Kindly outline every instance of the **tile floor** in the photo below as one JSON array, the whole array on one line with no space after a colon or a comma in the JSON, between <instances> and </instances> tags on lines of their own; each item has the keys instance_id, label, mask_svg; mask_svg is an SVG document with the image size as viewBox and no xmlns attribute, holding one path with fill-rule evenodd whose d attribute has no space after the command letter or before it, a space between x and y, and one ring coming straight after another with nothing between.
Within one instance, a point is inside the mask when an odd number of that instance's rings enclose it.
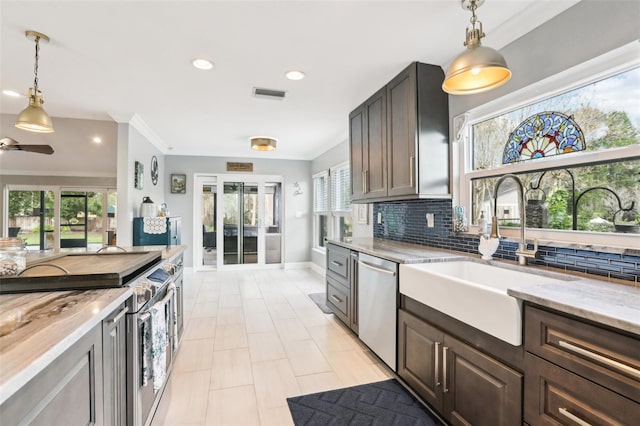
<instances>
[{"instance_id":1,"label":"tile floor","mask_svg":"<svg viewBox=\"0 0 640 426\"><path fill-rule=\"evenodd\" d=\"M293 425L286 401L287 397L384 380L392 377L391 372L332 314L323 314L306 294L325 291L323 277L309 269L185 273L185 329L182 342L168 383L153 420L152 426L207 425Z\"/></svg>"}]
</instances>

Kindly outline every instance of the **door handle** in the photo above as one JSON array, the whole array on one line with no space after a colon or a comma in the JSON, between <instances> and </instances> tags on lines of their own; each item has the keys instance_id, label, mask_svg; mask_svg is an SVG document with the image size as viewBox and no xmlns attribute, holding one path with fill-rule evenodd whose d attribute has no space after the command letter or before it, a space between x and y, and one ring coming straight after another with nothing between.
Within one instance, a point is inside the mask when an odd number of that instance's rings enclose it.
<instances>
[{"instance_id":1,"label":"door handle","mask_svg":"<svg viewBox=\"0 0 640 426\"><path fill-rule=\"evenodd\" d=\"M373 265L367 262L359 260L358 262L360 265L365 267L376 271L394 276L396 275L395 271L393 271L381 268Z\"/></svg>"},{"instance_id":2,"label":"door handle","mask_svg":"<svg viewBox=\"0 0 640 426\"><path fill-rule=\"evenodd\" d=\"M558 412L563 416L569 419L577 424L581 426L592 426L591 424L583 420L577 416L568 411L567 409L563 407L559 407Z\"/></svg>"},{"instance_id":3,"label":"door handle","mask_svg":"<svg viewBox=\"0 0 640 426\"><path fill-rule=\"evenodd\" d=\"M440 369L440 342L435 342L435 351L434 349L435 355L435 367L434 372L435 376L434 380L435 384L435 388L441 385L441 383L439 379Z\"/></svg>"},{"instance_id":4,"label":"door handle","mask_svg":"<svg viewBox=\"0 0 640 426\"><path fill-rule=\"evenodd\" d=\"M343 301L341 299L336 296L332 294L331 297L333 299L339 303L342 303Z\"/></svg>"},{"instance_id":5,"label":"door handle","mask_svg":"<svg viewBox=\"0 0 640 426\"><path fill-rule=\"evenodd\" d=\"M443 379L442 377L443 385L443 392L446 393L449 391L447 381L447 366L448 362L447 355L449 347L443 346Z\"/></svg>"},{"instance_id":6,"label":"door handle","mask_svg":"<svg viewBox=\"0 0 640 426\"><path fill-rule=\"evenodd\" d=\"M339 262L335 261L331 261L331 265L332 264L336 266L341 267L343 264Z\"/></svg>"},{"instance_id":7,"label":"door handle","mask_svg":"<svg viewBox=\"0 0 640 426\"><path fill-rule=\"evenodd\" d=\"M413 187L414 185L414 178L415 158L414 156L410 156L409 159L409 171L410 183L410 187Z\"/></svg>"},{"instance_id":8,"label":"door handle","mask_svg":"<svg viewBox=\"0 0 640 426\"><path fill-rule=\"evenodd\" d=\"M640 371L634 368L596 353L574 345L568 342L559 339L558 345L563 348L606 365L621 372L632 376L640 380Z\"/></svg>"},{"instance_id":9,"label":"door handle","mask_svg":"<svg viewBox=\"0 0 640 426\"><path fill-rule=\"evenodd\" d=\"M113 319L109 320L110 323L113 324L117 323L128 311L128 307L124 307Z\"/></svg>"}]
</instances>

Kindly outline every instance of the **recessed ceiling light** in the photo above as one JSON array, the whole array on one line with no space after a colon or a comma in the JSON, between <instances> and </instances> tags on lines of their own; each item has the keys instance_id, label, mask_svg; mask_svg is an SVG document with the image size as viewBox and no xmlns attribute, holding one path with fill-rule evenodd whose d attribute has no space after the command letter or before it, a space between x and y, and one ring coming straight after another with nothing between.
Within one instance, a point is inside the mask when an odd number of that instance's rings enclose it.
<instances>
[{"instance_id":1,"label":"recessed ceiling light","mask_svg":"<svg viewBox=\"0 0 640 426\"><path fill-rule=\"evenodd\" d=\"M305 78L305 73L301 71L296 70L293 70L286 72L285 76L289 79L294 81L301 80Z\"/></svg>"},{"instance_id":2,"label":"recessed ceiling light","mask_svg":"<svg viewBox=\"0 0 640 426\"><path fill-rule=\"evenodd\" d=\"M102 140L101 138L96 136L97 137L93 137L92 140L95 143L99 144L103 141Z\"/></svg>"},{"instance_id":3,"label":"recessed ceiling light","mask_svg":"<svg viewBox=\"0 0 640 426\"><path fill-rule=\"evenodd\" d=\"M213 62L207 59L203 58L196 58L192 60L192 62L193 66L199 69L204 70L211 70L214 66Z\"/></svg>"},{"instance_id":4,"label":"recessed ceiling light","mask_svg":"<svg viewBox=\"0 0 640 426\"><path fill-rule=\"evenodd\" d=\"M24 96L20 93L12 90L4 90L1 92L5 95L16 98L21 97L23 97Z\"/></svg>"}]
</instances>

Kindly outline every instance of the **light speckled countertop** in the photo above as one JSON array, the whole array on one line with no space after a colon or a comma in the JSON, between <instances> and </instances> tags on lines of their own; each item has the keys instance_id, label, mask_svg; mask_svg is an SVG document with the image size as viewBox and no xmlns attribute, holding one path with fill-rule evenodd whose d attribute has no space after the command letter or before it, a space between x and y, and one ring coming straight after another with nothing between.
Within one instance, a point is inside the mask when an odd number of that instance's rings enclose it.
<instances>
[{"instance_id":1,"label":"light speckled countertop","mask_svg":"<svg viewBox=\"0 0 640 426\"><path fill-rule=\"evenodd\" d=\"M394 262L407 264L451 260L466 257L463 253L440 249L432 248L421 245L397 242L388 240L369 238L356 238L349 242L345 242L334 240L328 240L329 243L374 256L377 256Z\"/></svg>"},{"instance_id":2,"label":"light speckled countertop","mask_svg":"<svg viewBox=\"0 0 640 426\"><path fill-rule=\"evenodd\" d=\"M578 275L566 274L556 269L533 266L519 266L514 262L493 260L488 263L525 272L543 275L561 276L565 279L560 283L535 285L508 290L508 294L523 300L626 331L640 336L640 288L628 285L604 281L585 274ZM424 246L371 238L362 238L347 242L329 240L328 242L353 250L362 252L400 263L420 263L438 261L447 261L469 258L481 262L480 256L432 248Z\"/></svg>"},{"instance_id":3,"label":"light speckled countertop","mask_svg":"<svg viewBox=\"0 0 640 426\"><path fill-rule=\"evenodd\" d=\"M8 294L0 295L0 405L4 402L54 360L81 338L131 296L133 290L128 286L117 288L76 291L62 291ZM185 246L140 246L125 248L129 251L162 251L162 259L169 259L184 251ZM28 263L49 260L69 252L92 252L87 250L66 250L29 253Z\"/></svg>"}]
</instances>

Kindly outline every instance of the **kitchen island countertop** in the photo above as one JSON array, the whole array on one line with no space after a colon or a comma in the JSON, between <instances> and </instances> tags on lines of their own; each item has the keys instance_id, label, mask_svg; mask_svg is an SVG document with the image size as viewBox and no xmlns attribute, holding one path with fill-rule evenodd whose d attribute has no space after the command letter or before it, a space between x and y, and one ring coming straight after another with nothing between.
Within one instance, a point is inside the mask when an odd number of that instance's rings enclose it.
<instances>
[{"instance_id":1,"label":"kitchen island countertop","mask_svg":"<svg viewBox=\"0 0 640 426\"><path fill-rule=\"evenodd\" d=\"M129 286L114 288L86 290L37 292L0 295L0 404L2 404L24 385L97 325L132 295L133 291ZM27 264L50 260L72 252L93 253L93 250L64 249L60 250L28 253ZM140 246L125 248L129 251L162 251L161 259L169 259L184 251L184 246Z\"/></svg>"}]
</instances>

